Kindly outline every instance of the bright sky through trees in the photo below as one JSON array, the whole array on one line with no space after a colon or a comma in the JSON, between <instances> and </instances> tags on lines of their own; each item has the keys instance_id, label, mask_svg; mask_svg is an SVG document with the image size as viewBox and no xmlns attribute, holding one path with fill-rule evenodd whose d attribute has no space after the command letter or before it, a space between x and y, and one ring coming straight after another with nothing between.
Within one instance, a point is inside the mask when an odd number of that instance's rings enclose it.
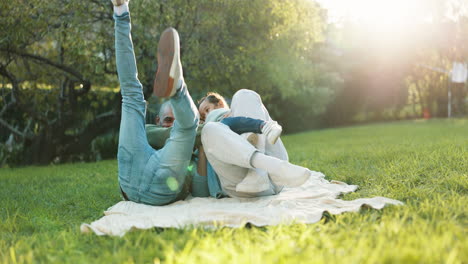
<instances>
[{"instance_id":1,"label":"bright sky through trees","mask_svg":"<svg viewBox=\"0 0 468 264\"><path fill-rule=\"evenodd\" d=\"M440 43L440 45L454 45L449 38L450 34L443 36L438 34L454 28L449 24L453 22L458 23L460 17L468 15L468 0L315 0L327 10L328 14L328 22L332 23L338 28L343 28L342 33L352 35L364 41L366 46L379 47L377 52L400 57L407 56L400 52L412 46L419 46L426 41L437 40L444 39L447 43ZM334 38L333 42L339 46L349 45L349 43L344 43L338 44L341 38Z\"/></svg>"},{"instance_id":2,"label":"bright sky through trees","mask_svg":"<svg viewBox=\"0 0 468 264\"><path fill-rule=\"evenodd\" d=\"M430 21L436 16L444 16L456 21L460 14L466 14L468 11L468 0L317 0L322 6L328 9L330 22L338 23L343 19L362 22L372 24L400 26L413 22Z\"/></svg>"}]
</instances>

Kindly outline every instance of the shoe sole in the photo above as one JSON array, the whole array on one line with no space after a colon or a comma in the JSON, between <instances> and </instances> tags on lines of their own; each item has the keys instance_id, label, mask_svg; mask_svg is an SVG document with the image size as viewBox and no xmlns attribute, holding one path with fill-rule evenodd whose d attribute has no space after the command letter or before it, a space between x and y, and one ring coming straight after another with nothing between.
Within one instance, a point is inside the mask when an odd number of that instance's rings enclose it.
<instances>
[{"instance_id":1,"label":"shoe sole","mask_svg":"<svg viewBox=\"0 0 468 264\"><path fill-rule=\"evenodd\" d=\"M273 145L276 144L277 140L278 140L282 133L282 129L280 130L275 134L273 136L269 137L268 138L269 143Z\"/></svg>"},{"instance_id":2,"label":"shoe sole","mask_svg":"<svg viewBox=\"0 0 468 264\"><path fill-rule=\"evenodd\" d=\"M161 97L168 97L172 94L174 87L174 80L171 76L171 67L173 66L175 57L175 52L178 52L177 48L175 44L177 39L177 32L172 28L167 28L161 35L160 42L159 40L157 54L158 68L156 73L153 87L153 91L156 96Z\"/></svg>"}]
</instances>

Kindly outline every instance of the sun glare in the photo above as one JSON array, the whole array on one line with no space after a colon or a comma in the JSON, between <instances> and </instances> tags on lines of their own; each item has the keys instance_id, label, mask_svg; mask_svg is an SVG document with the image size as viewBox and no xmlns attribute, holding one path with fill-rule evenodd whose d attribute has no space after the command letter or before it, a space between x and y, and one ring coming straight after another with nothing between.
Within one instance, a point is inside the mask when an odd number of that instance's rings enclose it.
<instances>
[{"instance_id":1,"label":"sun glare","mask_svg":"<svg viewBox=\"0 0 468 264\"><path fill-rule=\"evenodd\" d=\"M334 0L319 0L318 2L323 6L328 9L331 22L338 22L343 19L366 23L367 25L382 26L401 27L416 22L430 20L432 15L430 11L432 7L427 1L417 0Z\"/></svg>"},{"instance_id":2,"label":"sun glare","mask_svg":"<svg viewBox=\"0 0 468 264\"><path fill-rule=\"evenodd\" d=\"M418 10L416 2L401 0L384 1L366 0L359 0L360 4L355 6L354 8L350 10L355 18L356 19L364 21L364 22L381 24L386 25L401 25L406 24L420 18L422 14Z\"/></svg>"}]
</instances>

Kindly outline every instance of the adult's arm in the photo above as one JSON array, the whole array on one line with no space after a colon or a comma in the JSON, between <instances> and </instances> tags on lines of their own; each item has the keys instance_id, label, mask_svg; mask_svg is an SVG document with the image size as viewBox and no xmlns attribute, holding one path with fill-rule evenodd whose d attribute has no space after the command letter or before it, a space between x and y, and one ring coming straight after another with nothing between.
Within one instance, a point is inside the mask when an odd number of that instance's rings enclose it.
<instances>
[{"instance_id":1,"label":"adult's arm","mask_svg":"<svg viewBox=\"0 0 468 264\"><path fill-rule=\"evenodd\" d=\"M206 155L204 151L203 146L200 146L199 149L199 154L197 166L197 171L200 176L207 176L207 162Z\"/></svg>"},{"instance_id":2,"label":"adult's arm","mask_svg":"<svg viewBox=\"0 0 468 264\"><path fill-rule=\"evenodd\" d=\"M207 169L206 170L207 164L206 157L202 147L198 148L198 158L194 159L195 163L192 171L192 196L197 197L209 197L210 195L208 184Z\"/></svg>"}]
</instances>

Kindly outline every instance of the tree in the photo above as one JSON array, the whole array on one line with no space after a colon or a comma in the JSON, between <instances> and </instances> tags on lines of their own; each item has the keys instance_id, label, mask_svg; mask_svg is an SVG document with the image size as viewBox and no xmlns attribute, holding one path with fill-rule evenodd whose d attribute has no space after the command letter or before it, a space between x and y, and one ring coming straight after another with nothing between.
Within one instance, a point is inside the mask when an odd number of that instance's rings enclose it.
<instances>
[{"instance_id":1,"label":"tree","mask_svg":"<svg viewBox=\"0 0 468 264\"><path fill-rule=\"evenodd\" d=\"M93 82L109 82L107 74L116 74L110 70L112 64L110 47L112 33L107 29L111 27L112 18L109 14L110 5L92 0L87 6L73 1L32 1L2 2L0 7L4 13L0 19L4 36L0 42L0 74L3 78L3 105L0 115L0 122L5 130L14 134L17 139L18 158L17 162L21 164L30 163L45 164L57 158L67 160L74 155L83 153L95 137L118 125L118 107L107 112L97 113L98 107L84 105L83 98L89 97ZM118 97L112 95L106 99L117 105Z\"/></svg>"},{"instance_id":2,"label":"tree","mask_svg":"<svg viewBox=\"0 0 468 264\"><path fill-rule=\"evenodd\" d=\"M341 56L336 64L344 80L343 88L337 94L334 100L329 106L325 117L329 125L339 125L362 121L409 118L418 118L430 112L432 116L441 117L447 116L447 98L448 74L454 61L466 61L467 56L466 41L467 24L466 14L462 13L460 8L450 8L450 2L439 0L433 0L428 2L420 2L420 8L425 10L431 17L432 21L414 19L399 27L393 25L371 24L366 24L361 21L344 21L343 26L335 30L336 40L341 49ZM466 88L458 86L456 97L460 99L457 104L462 106L466 93ZM455 16L458 20L451 20L446 15L450 9L457 12Z\"/></svg>"},{"instance_id":3,"label":"tree","mask_svg":"<svg viewBox=\"0 0 468 264\"><path fill-rule=\"evenodd\" d=\"M85 3L69 0L4 1L0 3L2 37L0 41L0 79L1 85L0 138L3 142L12 134L17 141L15 153L2 151L12 164L47 164L53 161L65 161L86 158L90 151L91 142L98 136L118 129L120 114L120 94L111 91L118 86L114 59L112 4L108 1L91 0ZM296 108L308 112L303 117L318 113L323 110L332 93L333 78L329 78L320 62L316 60L316 45L323 40L323 12L316 3L306 0L265 0L245 1L207 0L195 1L191 0L157 1L134 0L130 4L132 12L132 32L139 72L139 78L145 88L146 98L150 98L156 63L156 47L159 34L167 27L173 26L180 32L182 59L185 79L193 97L200 97L205 91L214 90L229 96L239 89L246 88L255 90L262 94L267 103L292 101ZM285 110L278 107L273 111L279 116L286 116Z\"/></svg>"}]
</instances>

